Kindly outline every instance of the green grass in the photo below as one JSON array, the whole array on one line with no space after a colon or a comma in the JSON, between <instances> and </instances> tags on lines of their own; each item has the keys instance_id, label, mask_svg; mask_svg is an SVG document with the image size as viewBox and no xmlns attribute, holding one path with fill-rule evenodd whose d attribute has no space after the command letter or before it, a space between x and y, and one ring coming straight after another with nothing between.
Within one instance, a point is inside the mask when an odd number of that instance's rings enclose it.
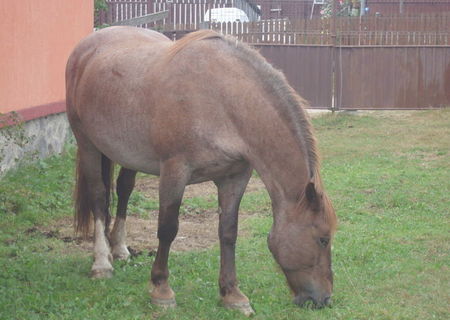
<instances>
[{"instance_id":1,"label":"green grass","mask_svg":"<svg viewBox=\"0 0 450 320\"><path fill-rule=\"evenodd\" d=\"M256 312L255 319L449 319L450 292L450 109L381 117L374 115L359 116L342 114L324 116L313 120L323 159L322 175L339 217L339 227L333 245L333 260L335 276L334 301L332 307L319 310L307 310L294 306L284 280L267 249L266 239L271 223L270 202L265 191L245 195L242 206L243 212L260 213L246 219L241 227L247 229L247 236L238 240L237 265L241 288L250 298ZM172 254L170 258L171 282L177 294L178 307L174 310L165 311L150 305L148 295L148 278L153 257L140 256L128 262L116 262L114 279L93 281L88 278L92 258L82 251L68 250L63 241L26 231L35 224L50 224L57 218L71 215L71 190L73 186L73 167L74 147L68 147L64 154L21 169L6 176L0 182L0 300L0 319L244 319L239 313L221 308L218 304L217 280L219 261L218 248L202 251ZM214 208L217 202L206 196L185 201L184 214ZM132 198L131 211L143 215L157 208L157 203L137 193Z\"/></svg>"}]
</instances>

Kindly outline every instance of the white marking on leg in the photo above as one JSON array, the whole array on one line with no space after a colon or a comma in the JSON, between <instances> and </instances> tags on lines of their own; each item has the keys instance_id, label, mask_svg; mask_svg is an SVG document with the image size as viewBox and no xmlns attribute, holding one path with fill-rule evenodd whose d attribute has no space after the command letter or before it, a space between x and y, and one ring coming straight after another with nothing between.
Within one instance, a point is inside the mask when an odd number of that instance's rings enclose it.
<instances>
[{"instance_id":1,"label":"white marking on leg","mask_svg":"<svg viewBox=\"0 0 450 320\"><path fill-rule=\"evenodd\" d=\"M125 260L130 256L129 252L126 245L126 235L127 237L126 228L126 222L125 218L118 217L120 218L116 218L111 234L110 238L111 240L112 252L114 259Z\"/></svg>"},{"instance_id":2,"label":"white marking on leg","mask_svg":"<svg viewBox=\"0 0 450 320\"><path fill-rule=\"evenodd\" d=\"M113 270L111 263L112 261L112 257L108 243L108 241L105 235L105 226L103 222L99 219L95 220L94 243L94 263L91 270L94 277L109 277Z\"/></svg>"}]
</instances>

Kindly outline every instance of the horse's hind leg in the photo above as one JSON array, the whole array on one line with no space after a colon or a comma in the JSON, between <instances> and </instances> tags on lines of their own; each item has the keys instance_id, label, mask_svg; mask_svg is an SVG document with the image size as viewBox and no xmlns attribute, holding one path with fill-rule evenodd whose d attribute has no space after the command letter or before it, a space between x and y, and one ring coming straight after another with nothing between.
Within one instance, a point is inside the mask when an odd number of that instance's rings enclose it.
<instances>
[{"instance_id":1,"label":"horse's hind leg","mask_svg":"<svg viewBox=\"0 0 450 320\"><path fill-rule=\"evenodd\" d=\"M107 278L112 276L113 268L111 263L112 257L106 235L110 218L109 211L109 178L111 167L111 161L103 155L89 142L78 139L78 171L82 178L83 184L77 187L85 190L78 190L78 193L82 192L85 196L84 202L88 203L90 210L94 216L94 262L91 271L92 278Z\"/></svg>"},{"instance_id":2,"label":"horse's hind leg","mask_svg":"<svg viewBox=\"0 0 450 320\"><path fill-rule=\"evenodd\" d=\"M126 245L126 217L128 201L135 184L136 171L124 168L121 168L117 181L116 189L118 197L117 213L113 228L110 235L110 240L114 259L123 260L127 260L130 254Z\"/></svg>"},{"instance_id":3,"label":"horse's hind leg","mask_svg":"<svg viewBox=\"0 0 450 320\"><path fill-rule=\"evenodd\" d=\"M151 280L153 288L150 294L152 303L158 305L165 307L172 307L176 305L175 299L175 295L169 285L168 278L169 276L168 263L169 252L171 244L175 238L178 231L178 217L185 186L189 178L189 172L183 163L174 159L168 159L161 165L159 191L159 206L158 229L157 233L159 241L158 249L151 273Z\"/></svg>"},{"instance_id":4,"label":"horse's hind leg","mask_svg":"<svg viewBox=\"0 0 450 320\"><path fill-rule=\"evenodd\" d=\"M239 289L237 284L235 264L235 245L237 237L239 205L252 172L252 168L248 168L239 174L223 178L215 182L218 188L218 194L220 211L219 226L219 232L221 255L221 260L219 284L222 303L226 307L240 310L246 315L250 315L254 313L251 307L248 299Z\"/></svg>"}]
</instances>

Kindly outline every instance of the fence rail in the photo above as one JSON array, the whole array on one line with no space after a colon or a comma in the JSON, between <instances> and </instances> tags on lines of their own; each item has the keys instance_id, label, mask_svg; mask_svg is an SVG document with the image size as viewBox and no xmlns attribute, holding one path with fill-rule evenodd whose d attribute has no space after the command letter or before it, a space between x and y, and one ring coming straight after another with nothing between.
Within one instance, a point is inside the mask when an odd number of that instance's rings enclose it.
<instances>
[{"instance_id":1,"label":"fence rail","mask_svg":"<svg viewBox=\"0 0 450 320\"><path fill-rule=\"evenodd\" d=\"M294 45L292 44L319 45L350 45L354 46L363 45L382 46L419 45L450 45L450 25L445 32L439 31L429 31L421 30L407 31L371 28L367 28L365 24L354 24L354 28L341 28L337 27L333 35L330 25L330 21L323 21L311 25L303 20L290 21L286 20L268 20L248 23L237 22L219 23L211 23L211 28L224 34L230 34L245 42L254 44L265 43ZM183 29L183 26L178 26L179 30Z\"/></svg>"},{"instance_id":2,"label":"fence rail","mask_svg":"<svg viewBox=\"0 0 450 320\"><path fill-rule=\"evenodd\" d=\"M415 32L393 31L373 31L353 32L339 32L336 36L337 40L336 41L337 45L350 46L429 46L446 46L450 45L450 33L446 32Z\"/></svg>"}]
</instances>

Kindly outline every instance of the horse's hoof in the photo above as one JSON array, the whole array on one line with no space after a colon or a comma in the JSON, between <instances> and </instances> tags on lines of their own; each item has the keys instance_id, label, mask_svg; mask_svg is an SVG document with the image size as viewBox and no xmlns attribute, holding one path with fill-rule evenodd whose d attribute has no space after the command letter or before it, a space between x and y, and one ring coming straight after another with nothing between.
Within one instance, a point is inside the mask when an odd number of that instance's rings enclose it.
<instances>
[{"instance_id":1,"label":"horse's hoof","mask_svg":"<svg viewBox=\"0 0 450 320\"><path fill-rule=\"evenodd\" d=\"M176 301L174 298L170 299L160 299L151 297L151 303L154 305L161 307L165 309L169 309L177 307L176 306Z\"/></svg>"},{"instance_id":2,"label":"horse's hoof","mask_svg":"<svg viewBox=\"0 0 450 320\"><path fill-rule=\"evenodd\" d=\"M130 257L130 254L114 254L113 252L113 257L115 261L128 261Z\"/></svg>"},{"instance_id":3,"label":"horse's hoof","mask_svg":"<svg viewBox=\"0 0 450 320\"><path fill-rule=\"evenodd\" d=\"M112 249L112 255L114 260L126 261L128 260L130 256L130 253L125 245L121 247L117 246Z\"/></svg>"},{"instance_id":4,"label":"horse's hoof","mask_svg":"<svg viewBox=\"0 0 450 320\"><path fill-rule=\"evenodd\" d=\"M255 312L249 303L245 302L243 303L234 303L224 304L224 307L227 308L237 310L239 311L246 316L249 317L255 314Z\"/></svg>"},{"instance_id":5,"label":"horse's hoof","mask_svg":"<svg viewBox=\"0 0 450 320\"><path fill-rule=\"evenodd\" d=\"M167 282L166 282L157 286L153 286L153 287L150 293L150 297L151 303L162 308L167 309L176 307L175 293L174 293Z\"/></svg>"},{"instance_id":6,"label":"horse's hoof","mask_svg":"<svg viewBox=\"0 0 450 320\"><path fill-rule=\"evenodd\" d=\"M96 270L91 270L91 274L90 275L92 279L105 279L112 278L113 274L113 269L94 269Z\"/></svg>"}]
</instances>

